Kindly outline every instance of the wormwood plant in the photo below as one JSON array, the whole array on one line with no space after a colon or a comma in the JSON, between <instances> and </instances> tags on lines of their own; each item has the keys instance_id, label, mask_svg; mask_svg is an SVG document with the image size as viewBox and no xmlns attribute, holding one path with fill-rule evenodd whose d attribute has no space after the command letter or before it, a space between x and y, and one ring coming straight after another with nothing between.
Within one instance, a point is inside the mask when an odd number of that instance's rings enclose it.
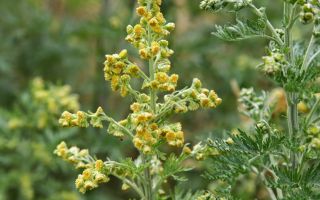
<instances>
[{"instance_id":1,"label":"wormwood plant","mask_svg":"<svg viewBox=\"0 0 320 200\"><path fill-rule=\"evenodd\" d=\"M268 192L269 199L320 199L320 133L319 106L320 102L319 89L320 64L318 59L320 52L319 40L320 36L320 2L316 0L283 0L271 1L275 4L283 5L282 27L275 27L266 14L267 8L257 6L258 1L250 0L203 0L199 6L203 9L217 12L221 11L232 12L237 15L236 23L232 25L221 26L217 25L214 35L226 41L237 41L254 38L263 38L269 41L266 51L266 55L262 57L262 64L257 67L265 74L272 79L285 90L287 113L286 117L287 127L282 126L274 121L272 116L275 108L268 100L268 93L260 95L249 89L242 90L240 100L244 113L254 121L254 127L248 131L239 131L230 135L227 140L209 140L208 145L219 152L219 155L212 158L213 166L207 173L208 177L214 180L222 180L224 186L216 190L217 196L235 199L239 197L235 193L235 182L244 174L254 174L258 182L263 184ZM238 17L244 9L256 16L254 20L245 20ZM313 31L309 31L311 39L297 34L293 34L294 30L308 31L311 26ZM304 44L308 40L308 45Z\"/></svg>"},{"instance_id":2,"label":"wormwood plant","mask_svg":"<svg viewBox=\"0 0 320 200\"><path fill-rule=\"evenodd\" d=\"M160 10L161 0L139 0L136 11L141 20L134 26L128 25L126 40L138 50L140 58L148 64L148 74L144 72L143 67L139 66L128 58L127 50L123 50L118 54L106 55L104 74L106 80L111 82L112 91L120 91L121 97L130 96L134 102L130 106L131 112L126 119L118 121L108 116L100 106L96 112L87 112L79 111L75 114L65 111L59 121L62 126L69 127L86 127L90 125L97 128L104 128L103 122L109 122L107 130L110 134L123 140L127 139L131 141L140 154L137 158L128 158L116 161L108 159L104 161L92 157L86 149L81 150L77 147L68 147L64 141L56 147L55 154L72 163L83 171L75 181L76 186L82 193L95 188L100 184L109 181L109 176L115 176L123 182L122 189L126 190L130 188L136 192L141 199L149 200L170 198L162 186L171 178L181 182L185 179L177 174L191 169L182 166L183 161L193 156L200 159L207 153L202 145L198 144L191 150L184 141L184 134L180 123L173 123L169 121L172 115L196 110L200 108L214 108L220 104L221 100L214 91L203 88L199 79L194 79L191 86L176 90L178 79L178 74L168 74L171 67L169 58L173 53L166 38L175 27L174 23L167 23ZM169 153L165 150L166 144L174 147L183 148L180 154ZM133 77L142 80L141 90L137 90L130 84Z\"/></svg>"},{"instance_id":3,"label":"wormwood plant","mask_svg":"<svg viewBox=\"0 0 320 200\"><path fill-rule=\"evenodd\" d=\"M57 85L49 84L39 78L35 78L31 82L30 86L27 91L21 93L18 100L15 104L13 109L4 108L0 108L0 192L0 200L16 199L29 200L47 199L76 200L80 198L76 191L72 190L72 186L67 184L62 184L65 180L73 177L63 170L63 163L56 160L52 154L56 144L64 138L70 137L76 130L69 130L61 129L56 119L64 109L75 110L79 108L78 97L76 94L72 94L70 86L66 85L61 86ZM48 176L53 177L47 181ZM56 174L61 174L61 176L56 176ZM46 184L41 183L46 182Z\"/></svg>"}]
</instances>

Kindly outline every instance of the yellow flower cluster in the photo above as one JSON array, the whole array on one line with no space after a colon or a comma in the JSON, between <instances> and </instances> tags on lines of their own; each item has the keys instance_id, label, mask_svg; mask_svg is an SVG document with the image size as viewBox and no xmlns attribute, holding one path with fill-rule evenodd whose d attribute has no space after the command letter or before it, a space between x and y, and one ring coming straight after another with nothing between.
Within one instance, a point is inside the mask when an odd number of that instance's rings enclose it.
<instances>
[{"instance_id":1,"label":"yellow flower cluster","mask_svg":"<svg viewBox=\"0 0 320 200\"><path fill-rule=\"evenodd\" d=\"M200 80L195 78L193 81L191 88L188 89L184 91L181 95L176 97L171 97L175 95L166 95L165 98L165 103L167 104L171 104L173 112L178 113L184 113L188 111L192 111L196 110L200 108L215 108L222 103L222 99L218 97L218 96L214 90L209 90L205 88L202 88L202 85Z\"/></svg>"},{"instance_id":2,"label":"yellow flower cluster","mask_svg":"<svg viewBox=\"0 0 320 200\"><path fill-rule=\"evenodd\" d=\"M43 129L53 124L56 125L53 121L55 121L56 115L66 109L74 111L79 108L78 95L71 93L71 89L69 85L58 86L50 84L46 84L41 78L36 78L32 80L32 82L29 91L25 94L25 98L22 102L23 109L24 111L24 115L14 116L8 120L7 124L9 129L17 129L25 127ZM29 115L33 116L31 119ZM33 106L34 103L37 106Z\"/></svg>"},{"instance_id":3,"label":"yellow flower cluster","mask_svg":"<svg viewBox=\"0 0 320 200\"><path fill-rule=\"evenodd\" d=\"M196 144L193 148L190 154L198 160L203 160L208 157L212 156L216 156L220 154L218 150L210 147L207 144L203 145L200 141L200 143ZM187 153L188 152L191 150L187 149Z\"/></svg>"},{"instance_id":4,"label":"yellow flower cluster","mask_svg":"<svg viewBox=\"0 0 320 200\"><path fill-rule=\"evenodd\" d=\"M136 133L133 140L134 146L139 150L146 154L151 153L154 147L153 145L157 144L158 142L165 141L171 146L182 147L184 143L184 134L182 130L181 132L181 128L182 128L180 123L178 123L167 125L160 127L155 123L144 123L146 124L141 124L137 126L136 131Z\"/></svg>"},{"instance_id":5,"label":"yellow flower cluster","mask_svg":"<svg viewBox=\"0 0 320 200\"><path fill-rule=\"evenodd\" d=\"M67 127L71 127L75 126L82 127L88 127L89 125L87 118L87 114L82 111L79 111L75 114L73 114L67 111L64 111L62 114L60 120L59 118L59 122L62 126Z\"/></svg>"},{"instance_id":6,"label":"yellow flower cluster","mask_svg":"<svg viewBox=\"0 0 320 200\"><path fill-rule=\"evenodd\" d=\"M148 1L139 1L139 6L136 10L137 14L141 17L140 22L134 26L127 26L127 31L128 35L126 38L126 40L135 46L139 50L139 54L142 59L151 61L154 65L155 69L155 77L153 80L145 81L142 88L150 88L154 90L168 91L171 92L175 90L177 83L178 79L178 75L174 74L170 76L166 73L171 69L171 64L168 58L174 53L168 46L169 44L167 40L163 39L166 36L170 34L170 33L175 27L174 23L167 23L160 10L161 1Z\"/></svg>"},{"instance_id":7,"label":"yellow flower cluster","mask_svg":"<svg viewBox=\"0 0 320 200\"><path fill-rule=\"evenodd\" d=\"M122 50L119 54L107 55L106 56L106 60L104 64L105 65L104 70L104 72L105 80L110 81L111 81L111 87L113 91L116 91L120 89L121 93L122 96L126 96L128 92L129 88L128 88L131 77L133 77L137 76L140 69L137 65L129 61L127 57L127 50Z\"/></svg>"},{"instance_id":8,"label":"yellow flower cluster","mask_svg":"<svg viewBox=\"0 0 320 200\"><path fill-rule=\"evenodd\" d=\"M135 127L135 133L133 141L135 147L140 150L144 153L150 153L152 149L153 145L154 145L158 142L163 139L170 145L179 147L183 146L184 140L184 135L181 130L182 128L180 123L178 123L167 125L163 125L159 126L158 124L153 122L155 116L152 113L148 108L149 108L147 104L143 104L136 102L129 106L133 112L129 117Z\"/></svg>"},{"instance_id":9,"label":"yellow flower cluster","mask_svg":"<svg viewBox=\"0 0 320 200\"><path fill-rule=\"evenodd\" d=\"M160 10L161 1L149 1L145 0L143 1L139 1L139 6L136 10L137 14L141 17L140 22L133 27L132 25L127 26L127 31L128 35L125 39L139 49L139 53L141 58L147 60L156 56L160 55L164 58L168 58L174 52L168 48L168 42L165 40L161 40L161 38L170 34L170 33L175 27L174 23L167 23L163 15ZM149 33L160 39L157 41L151 41Z\"/></svg>"},{"instance_id":10,"label":"yellow flower cluster","mask_svg":"<svg viewBox=\"0 0 320 200\"><path fill-rule=\"evenodd\" d=\"M89 152L87 149L83 149L81 150L77 147L74 146L70 148L68 148L67 144L63 141L57 146L54 152L55 154L73 164L77 167L75 168L84 168L88 167L87 162L90 158Z\"/></svg>"},{"instance_id":11,"label":"yellow flower cluster","mask_svg":"<svg viewBox=\"0 0 320 200\"><path fill-rule=\"evenodd\" d=\"M145 153L150 153L151 151L151 146L155 144L157 142L156 135L157 124L153 124L152 126L149 125L154 118L154 116L150 110L148 105L136 102L130 106L130 108L133 112L129 117L133 124L135 128L136 133L133 139L133 143L136 148L144 152ZM143 109L146 108L148 109Z\"/></svg>"},{"instance_id":12,"label":"yellow flower cluster","mask_svg":"<svg viewBox=\"0 0 320 200\"><path fill-rule=\"evenodd\" d=\"M193 81L192 87L194 88L190 94L190 96L194 99L199 101L201 107L206 108L216 108L216 106L220 105L222 101L222 99L218 97L218 96L214 90L209 90L205 88L202 88L202 84L200 80L195 78Z\"/></svg>"},{"instance_id":13,"label":"yellow flower cluster","mask_svg":"<svg viewBox=\"0 0 320 200\"><path fill-rule=\"evenodd\" d=\"M89 154L87 149L80 150L79 148L74 146L70 148L68 148L65 142L61 142L56 148L57 149L53 152L60 157L68 161L76 166L76 168L84 168L84 171L79 175L75 182L76 187L80 192L84 193L88 190L95 188L101 183L108 182L109 178L108 176L109 172L102 160L94 160Z\"/></svg>"},{"instance_id":14,"label":"yellow flower cluster","mask_svg":"<svg viewBox=\"0 0 320 200\"><path fill-rule=\"evenodd\" d=\"M85 193L87 190L91 190L97 187L98 187L99 184L107 182L110 180L108 176L104 174L106 171L104 164L102 160L96 160L94 165L92 164L83 171L82 174L78 175L78 177L75 182L76 187L81 193Z\"/></svg>"},{"instance_id":15,"label":"yellow flower cluster","mask_svg":"<svg viewBox=\"0 0 320 200\"><path fill-rule=\"evenodd\" d=\"M179 77L177 74L168 74L171 67L169 57L174 53L169 47L169 43L165 38L176 26L172 23L167 23L160 10L161 0L138 0L139 7L136 10L137 14L141 17L139 23L133 26L127 26L127 35L126 40L132 44L138 51L141 59L148 61L148 76L136 64L129 61L127 50L123 50L118 54L106 55L106 60L104 64L104 75L106 80L111 82L111 87L114 92L119 90L122 96L129 94L136 100L130 107L132 111L125 120L117 121L105 114L100 107L95 113L85 113L80 111L75 114L64 112L59 121L62 126L72 126L87 127L89 123L95 127L102 128L102 121L109 121L108 132L111 134L122 139L126 136L132 140L133 144L139 151L143 158L143 163L149 166L143 171L152 173L160 173L163 169L163 161L157 158L160 150L159 146L165 143L171 146L180 147L184 147L182 155L195 155L199 159L214 152L209 152L208 148L200 148L192 150L184 145L184 134L180 123L168 123L168 117L175 113L183 113L189 110L196 110L200 108L214 108L219 105L222 101L214 91L202 88L200 80L194 79L192 85L186 89L176 90L177 84ZM115 161L106 160L103 166L108 166L108 169L103 168L103 171L92 165L92 158L88 156L91 164L87 164L83 173L79 175L76 181L77 188L82 192L97 187L99 183L108 181L108 175L111 174L123 180L130 180L134 174L138 178L140 171L135 169L137 166L131 160L127 160L125 164L117 165ZM70 155L70 151L63 142L57 147L56 154L67 160L75 162ZM147 90L148 94L135 90L130 84L130 80L134 77L138 77L143 79L142 88ZM130 187L136 190L133 179L133 183L130 181L124 181L123 187L124 191ZM163 102L158 101L159 96L157 92L168 92L171 94L165 94ZM138 189L138 193L144 192Z\"/></svg>"},{"instance_id":16,"label":"yellow flower cluster","mask_svg":"<svg viewBox=\"0 0 320 200\"><path fill-rule=\"evenodd\" d=\"M37 103L45 106L50 113L55 114L59 113L61 110L66 109L74 111L78 109L79 109L78 96L79 95L71 94L71 87L67 85L62 86L58 86L50 85L47 88L44 82L41 78L35 78L32 82L32 86L31 88L33 100Z\"/></svg>"},{"instance_id":17,"label":"yellow flower cluster","mask_svg":"<svg viewBox=\"0 0 320 200\"><path fill-rule=\"evenodd\" d=\"M148 124L140 124L136 129L136 133L133 139L133 143L136 148L146 154L150 153L152 149L152 147L157 141L156 136L157 126L156 124L152 124L155 126L148 126Z\"/></svg>"},{"instance_id":18,"label":"yellow flower cluster","mask_svg":"<svg viewBox=\"0 0 320 200\"><path fill-rule=\"evenodd\" d=\"M144 85L143 87L150 87L155 90L160 90L164 91L173 92L175 89L176 88L179 76L176 74L172 74L170 77L167 73L163 72L157 72L155 75L155 80L152 81Z\"/></svg>"},{"instance_id":19,"label":"yellow flower cluster","mask_svg":"<svg viewBox=\"0 0 320 200\"><path fill-rule=\"evenodd\" d=\"M86 113L82 111L77 111L76 114L73 114L67 111L64 111L61 116L59 120L59 123L64 127L72 127L76 126L79 127L83 127L85 128L89 126L88 120L90 117L90 124L94 127L99 128L103 128L102 121L106 119L103 118L105 114L102 108L100 107L98 107L97 111L94 113L88 112L90 113Z\"/></svg>"},{"instance_id":20,"label":"yellow flower cluster","mask_svg":"<svg viewBox=\"0 0 320 200\"><path fill-rule=\"evenodd\" d=\"M182 147L184 143L184 134L182 130L181 130L182 128L180 123L177 123L170 126L168 126L162 129L161 135L163 135L168 143L169 145L173 146Z\"/></svg>"}]
</instances>

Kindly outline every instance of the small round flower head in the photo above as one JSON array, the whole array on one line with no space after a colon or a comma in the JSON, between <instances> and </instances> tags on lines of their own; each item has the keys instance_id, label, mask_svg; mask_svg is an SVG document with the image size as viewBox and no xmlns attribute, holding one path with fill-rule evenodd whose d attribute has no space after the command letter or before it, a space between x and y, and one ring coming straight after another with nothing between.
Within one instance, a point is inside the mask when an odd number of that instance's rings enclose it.
<instances>
[{"instance_id":1,"label":"small round flower head","mask_svg":"<svg viewBox=\"0 0 320 200\"><path fill-rule=\"evenodd\" d=\"M68 148L65 142L64 141L62 142L57 146L55 151L53 152L60 157L65 158L67 157L68 149Z\"/></svg>"},{"instance_id":2,"label":"small round flower head","mask_svg":"<svg viewBox=\"0 0 320 200\"><path fill-rule=\"evenodd\" d=\"M300 19L300 20L303 24L307 24L311 23L315 20L316 16L319 12L319 8L315 7L317 6L309 2L307 2L301 6Z\"/></svg>"},{"instance_id":3,"label":"small round flower head","mask_svg":"<svg viewBox=\"0 0 320 200\"><path fill-rule=\"evenodd\" d=\"M131 187L128 185L129 184L123 183L121 187L122 190L125 191L129 189Z\"/></svg>"},{"instance_id":4,"label":"small round flower head","mask_svg":"<svg viewBox=\"0 0 320 200\"><path fill-rule=\"evenodd\" d=\"M234 144L234 143L233 139L229 137L229 138L226 139L225 142L230 145Z\"/></svg>"}]
</instances>

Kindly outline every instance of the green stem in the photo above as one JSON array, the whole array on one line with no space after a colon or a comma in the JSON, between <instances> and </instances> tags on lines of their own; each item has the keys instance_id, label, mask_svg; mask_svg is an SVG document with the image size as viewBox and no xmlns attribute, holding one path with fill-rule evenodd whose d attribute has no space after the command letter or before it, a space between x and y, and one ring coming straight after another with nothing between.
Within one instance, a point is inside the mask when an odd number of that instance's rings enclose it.
<instances>
[{"instance_id":1,"label":"green stem","mask_svg":"<svg viewBox=\"0 0 320 200\"><path fill-rule=\"evenodd\" d=\"M109 121L109 122L114 124L123 130L126 134L132 138L134 137L130 130L120 124L112 118L108 116L104 113L101 115L103 115L102 120L104 120Z\"/></svg>"},{"instance_id":2,"label":"green stem","mask_svg":"<svg viewBox=\"0 0 320 200\"><path fill-rule=\"evenodd\" d=\"M298 99L298 95L296 92L286 91L287 99L287 121L290 140L294 143L295 143L297 135L299 131L298 111L297 109ZM283 21L285 29L285 41L284 48L285 50L286 58L289 64L289 66L294 67L292 59L292 52L293 46L292 42L291 29L288 25L290 25L292 20L291 15L293 7L289 4L290 3L284 2L284 17ZM291 150L289 155L290 159L293 169L297 168L296 167L296 158L297 156L294 151Z\"/></svg>"},{"instance_id":3,"label":"green stem","mask_svg":"<svg viewBox=\"0 0 320 200\"><path fill-rule=\"evenodd\" d=\"M287 61L291 64L293 51L292 45L291 28L287 25L291 24L291 20L292 20L291 16L292 10L291 5L287 3L284 3L284 17L283 22L285 25L285 44L284 42L286 53L286 57Z\"/></svg>"},{"instance_id":4,"label":"green stem","mask_svg":"<svg viewBox=\"0 0 320 200\"><path fill-rule=\"evenodd\" d=\"M148 200L145 196L141 190L135 183L130 181L130 180L120 177L122 176L117 176L119 175L113 173L112 175L116 177L121 180L128 185L134 190L138 193L142 200L143 199Z\"/></svg>"},{"instance_id":5,"label":"green stem","mask_svg":"<svg viewBox=\"0 0 320 200\"><path fill-rule=\"evenodd\" d=\"M144 171L144 177L145 179L144 184L145 194L146 200L154 200L154 196L152 188L152 179L150 174L150 170L149 167L146 167ZM148 161L146 160L146 156L142 154L142 162L146 164Z\"/></svg>"},{"instance_id":6,"label":"green stem","mask_svg":"<svg viewBox=\"0 0 320 200\"><path fill-rule=\"evenodd\" d=\"M156 114L156 93L154 89L150 88L150 99L151 97L150 104L151 108L153 112L153 114ZM150 81L152 81L156 78L155 77L154 63L153 59L150 59L149 62L149 67Z\"/></svg>"},{"instance_id":7,"label":"green stem","mask_svg":"<svg viewBox=\"0 0 320 200\"><path fill-rule=\"evenodd\" d=\"M287 95L288 111L288 118L287 116L288 124L289 135L291 139L295 144L297 134L299 130L298 114L297 105L297 95L298 94L289 92ZM294 168L296 167L296 156L294 152L292 150L290 153L290 158L293 169Z\"/></svg>"}]
</instances>

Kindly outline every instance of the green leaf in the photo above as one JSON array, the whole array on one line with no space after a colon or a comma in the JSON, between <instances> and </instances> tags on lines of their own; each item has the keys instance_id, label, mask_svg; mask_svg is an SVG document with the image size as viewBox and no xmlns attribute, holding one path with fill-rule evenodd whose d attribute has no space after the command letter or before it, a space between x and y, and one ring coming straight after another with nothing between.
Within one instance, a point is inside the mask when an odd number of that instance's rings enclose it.
<instances>
[{"instance_id":1,"label":"green leaf","mask_svg":"<svg viewBox=\"0 0 320 200\"><path fill-rule=\"evenodd\" d=\"M233 25L225 26L216 25L216 31L212 33L214 35L223 40L230 41L239 41L252 38L259 37L264 37L272 39L271 37L265 34L266 24L265 19L261 18L260 18L256 20L246 20L240 21L242 20L236 19L237 23Z\"/></svg>"}]
</instances>

